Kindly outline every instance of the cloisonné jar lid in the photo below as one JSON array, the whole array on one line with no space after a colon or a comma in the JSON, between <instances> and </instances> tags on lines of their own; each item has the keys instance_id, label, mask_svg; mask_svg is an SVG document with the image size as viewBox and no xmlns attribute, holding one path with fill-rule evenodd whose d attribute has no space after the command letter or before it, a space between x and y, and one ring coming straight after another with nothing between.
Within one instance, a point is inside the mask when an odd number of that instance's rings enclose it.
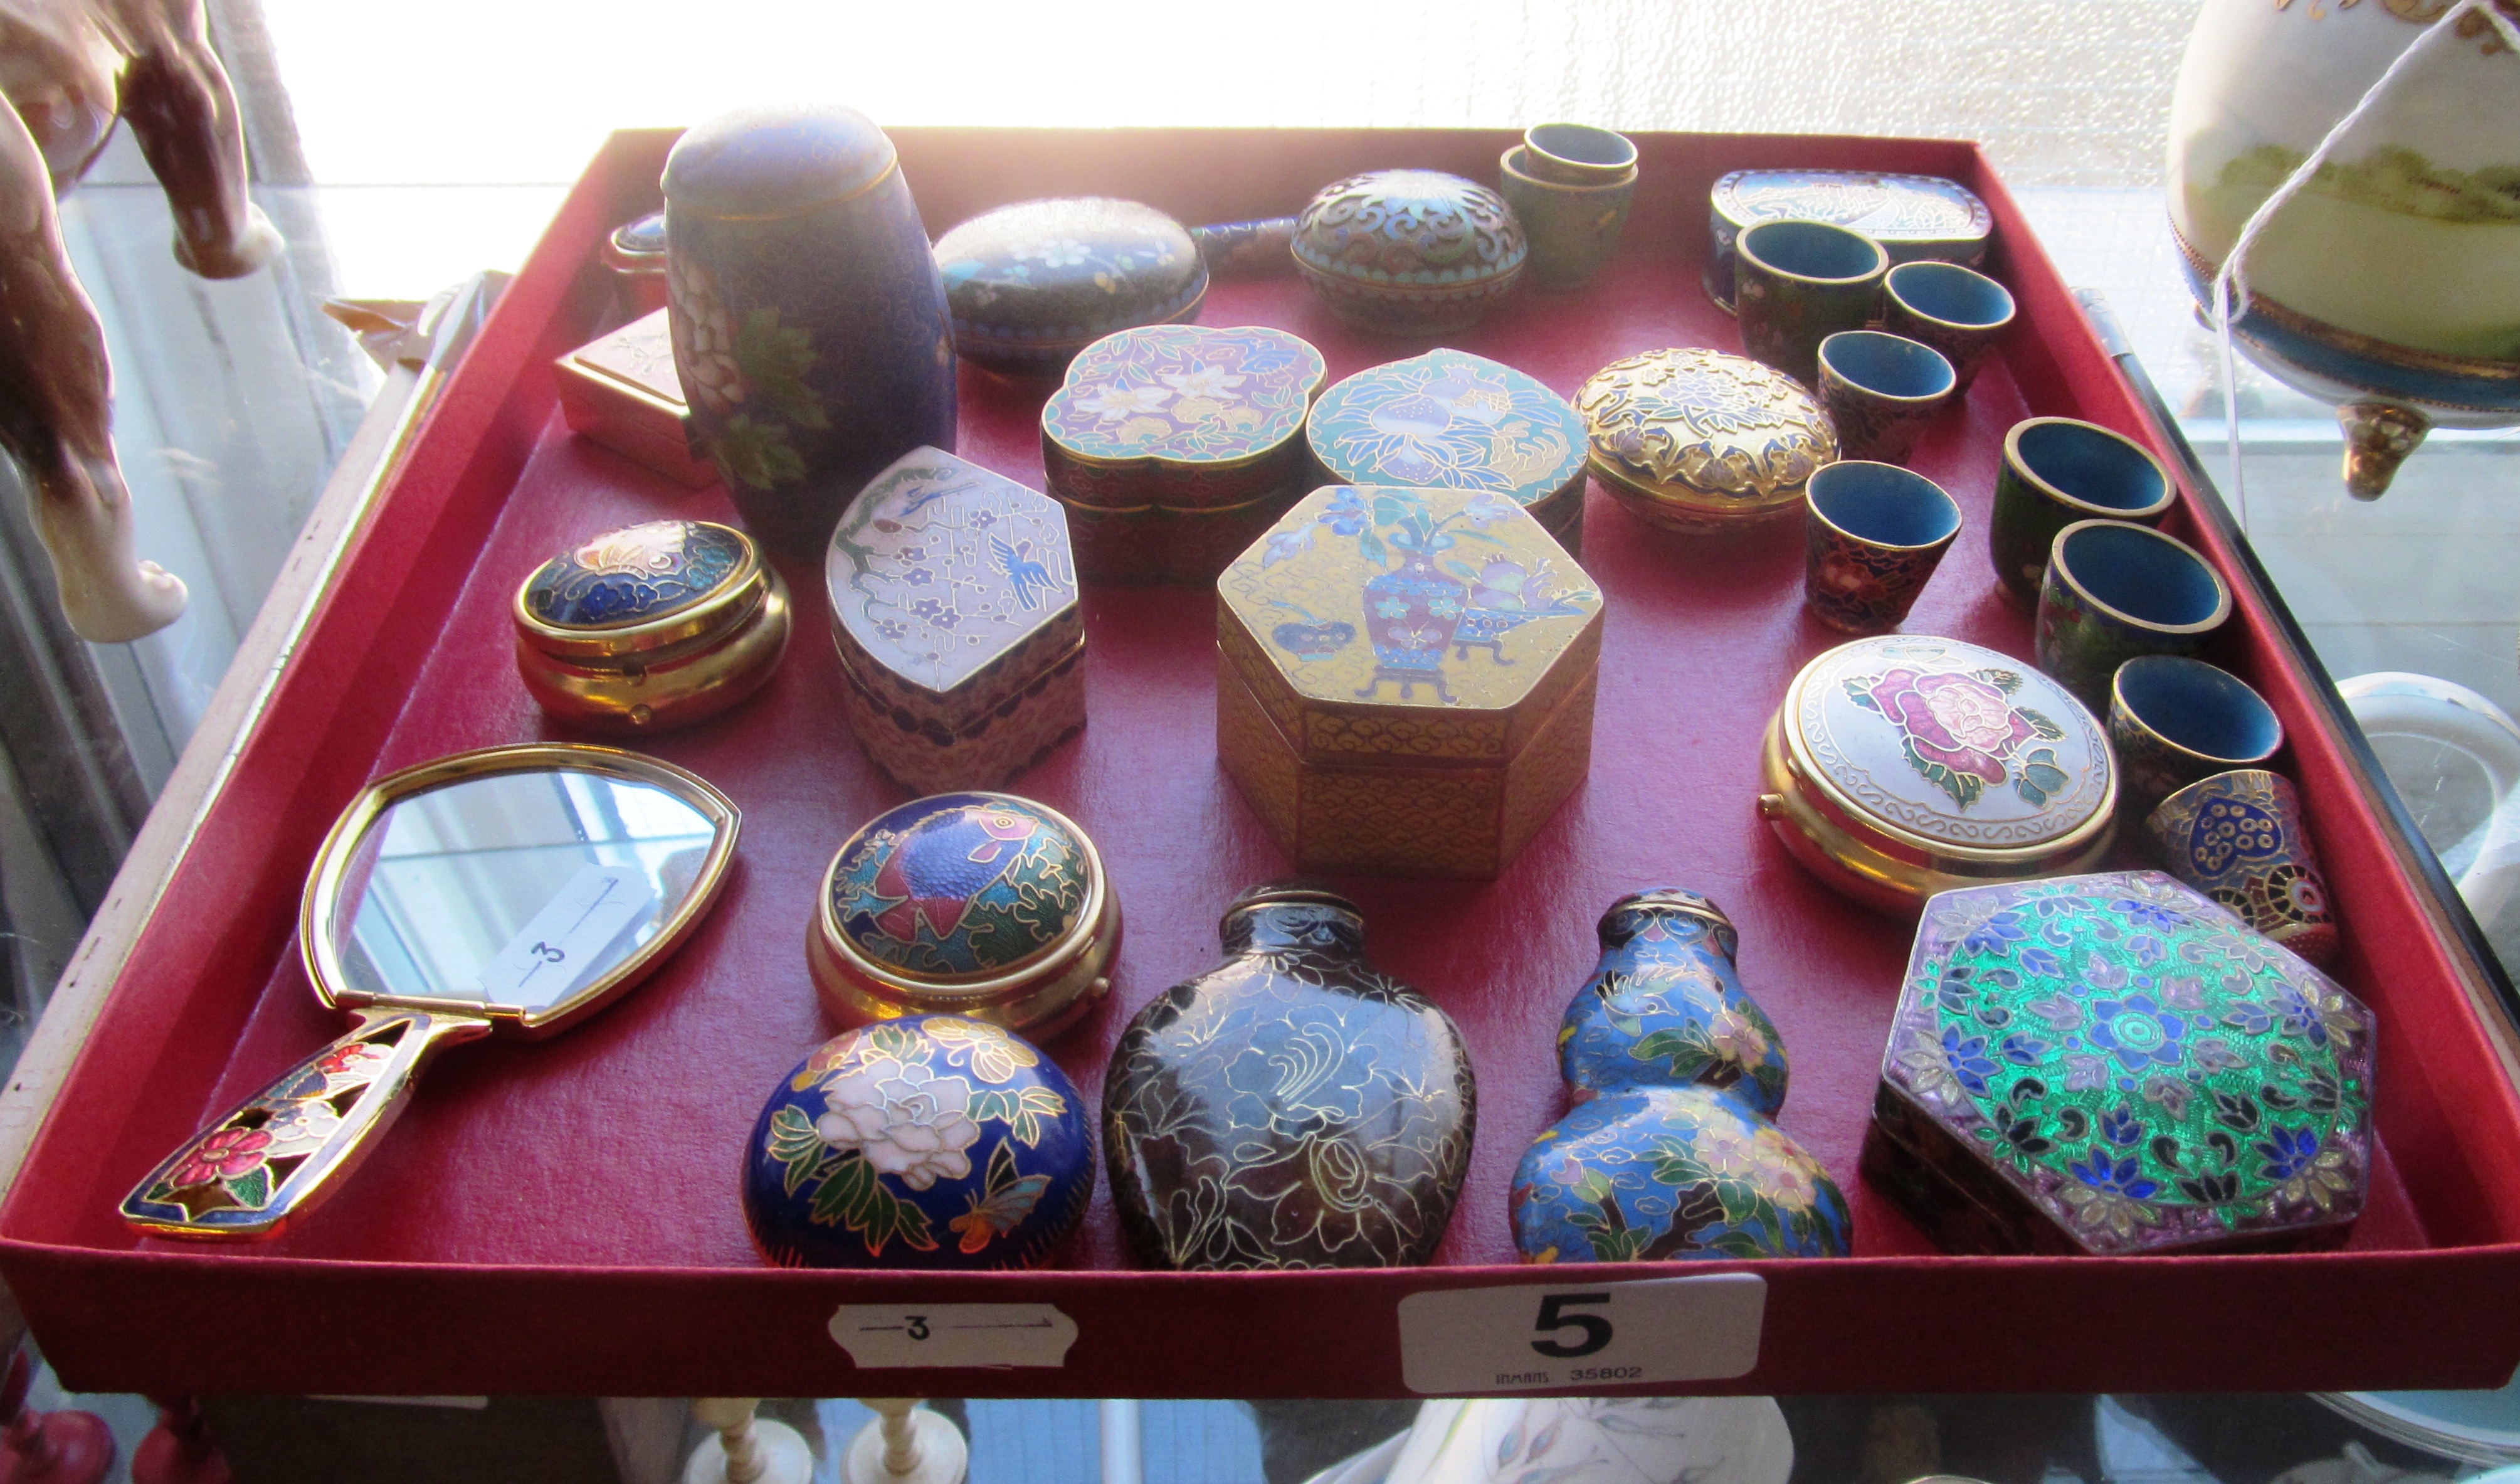
<instances>
[{"instance_id":1,"label":"cloisonn\u00e9 jar lid","mask_svg":"<svg viewBox=\"0 0 2520 1484\"><path fill-rule=\"evenodd\" d=\"M1521 273L1529 251L1522 228L1499 194L1458 175L1426 169L1392 169L1352 176L1324 187L1300 213L1290 249L1299 272L1341 317L1367 330L1394 333L1438 332L1473 325Z\"/></svg>"},{"instance_id":2,"label":"cloisonn\u00e9 jar lid","mask_svg":"<svg viewBox=\"0 0 2520 1484\"><path fill-rule=\"evenodd\" d=\"M760 687L783 656L791 622L784 587L745 533L711 521L659 520L611 531L554 557L524 579L512 605L520 672L539 702L557 717L605 731L659 731L715 716Z\"/></svg>"},{"instance_id":3,"label":"cloisonn\u00e9 jar lid","mask_svg":"<svg viewBox=\"0 0 2520 1484\"><path fill-rule=\"evenodd\" d=\"M1835 429L1813 396L1792 378L1754 360L1700 347L1657 350L1622 359L1597 372L1578 391L1574 403L1588 429L1591 471L1621 503L1651 523L1682 531L1705 531L1785 514L1802 506L1809 475L1840 455Z\"/></svg>"},{"instance_id":4,"label":"cloisonn\u00e9 jar lid","mask_svg":"<svg viewBox=\"0 0 2520 1484\"><path fill-rule=\"evenodd\" d=\"M2061 875L2089 868L2112 842L2117 789L2114 759L2101 727L2080 701L2040 671L1994 651L1948 639L1887 635L1845 644L1811 660L1791 683L1764 743L1761 812L1795 858L1838 890L1884 911L1911 913L1937 892L1997 879Z\"/></svg>"},{"instance_id":5,"label":"cloisonn\u00e9 jar lid","mask_svg":"<svg viewBox=\"0 0 2520 1484\"><path fill-rule=\"evenodd\" d=\"M2363 1005L2306 962L2255 933L2221 906L2159 872L2131 872L1982 886L1936 896L1922 914L1885 1054L1868 1168L1893 1172L1884 1186L1950 1244L2020 1251L2119 1254L2318 1244L2339 1240L2362 1206L2369 1172L2374 1020Z\"/></svg>"},{"instance_id":6,"label":"cloisonn\u00e9 jar lid","mask_svg":"<svg viewBox=\"0 0 2520 1484\"><path fill-rule=\"evenodd\" d=\"M1882 244L1894 263L1931 257L1974 266L1983 260L1993 226L1992 213L1979 198L1956 182L1941 177L1863 171L1798 169L1756 169L1732 172L1718 179L1710 193L1710 225L1714 248L1702 282L1711 298L1729 312L1732 309L1734 246L1740 230L1765 220L1817 220L1858 231Z\"/></svg>"},{"instance_id":7,"label":"cloisonn\u00e9 jar lid","mask_svg":"<svg viewBox=\"0 0 2520 1484\"><path fill-rule=\"evenodd\" d=\"M763 1256L782 1266L957 1270L1032 1268L1041 1264L1083 1219L1095 1182L1088 1109L1070 1080L1035 1047L992 1023L937 1013L888 1020L845 1032L814 1051L772 1093L753 1130L744 1164L743 1204L748 1229Z\"/></svg>"},{"instance_id":8,"label":"cloisonn\u00e9 jar lid","mask_svg":"<svg viewBox=\"0 0 2520 1484\"><path fill-rule=\"evenodd\" d=\"M864 826L839 849L826 876L808 947L809 966L828 1002L846 1019L863 1021L948 1011L1046 1039L1083 1013L1109 989L1103 970L1121 935L1119 907L1091 839L1072 822L1044 804L1006 793L968 791L932 795L896 807Z\"/></svg>"},{"instance_id":9,"label":"cloisonn\u00e9 jar lid","mask_svg":"<svg viewBox=\"0 0 2520 1484\"><path fill-rule=\"evenodd\" d=\"M1024 202L992 210L954 227L935 243L958 353L992 369L1020 374L1056 375L1075 353L1102 337L1129 327L1193 319L1208 286L1208 270L1185 227L1161 211L1134 202L1103 197Z\"/></svg>"},{"instance_id":10,"label":"cloisonn\u00e9 jar lid","mask_svg":"<svg viewBox=\"0 0 2520 1484\"><path fill-rule=\"evenodd\" d=\"M742 108L718 115L685 132L670 151L660 184L671 208L723 218L775 218L797 214L850 197L881 180L895 165L896 154L890 138L865 113L836 104L777 104Z\"/></svg>"},{"instance_id":11,"label":"cloisonn\u00e9 jar lid","mask_svg":"<svg viewBox=\"0 0 2520 1484\"><path fill-rule=\"evenodd\" d=\"M1042 408L1043 440L1055 489L1081 479L1088 486L1075 497L1095 494L1095 472L1151 469L1174 482L1162 500L1131 493L1127 506L1159 503L1191 508L1202 505L1194 481L1266 463L1300 461L1304 420L1327 380L1327 363L1315 347L1287 332L1260 327L1216 328L1191 325L1152 325L1116 332L1090 344L1069 363L1064 381Z\"/></svg>"},{"instance_id":12,"label":"cloisonn\u00e9 jar lid","mask_svg":"<svg viewBox=\"0 0 2520 1484\"><path fill-rule=\"evenodd\" d=\"M667 243L664 213L659 209L620 225L607 239L601 250L601 257L607 266L618 272L660 274L666 271Z\"/></svg>"},{"instance_id":13,"label":"cloisonn\u00e9 jar lid","mask_svg":"<svg viewBox=\"0 0 2520 1484\"><path fill-rule=\"evenodd\" d=\"M1389 484L1485 490L1506 495L1527 509L1555 534L1580 506L1586 478L1586 429L1568 403L1535 379L1503 364L1455 349L1442 348L1372 368L1337 382L1322 395L1306 422L1311 452L1334 481L1365 485Z\"/></svg>"}]
</instances>

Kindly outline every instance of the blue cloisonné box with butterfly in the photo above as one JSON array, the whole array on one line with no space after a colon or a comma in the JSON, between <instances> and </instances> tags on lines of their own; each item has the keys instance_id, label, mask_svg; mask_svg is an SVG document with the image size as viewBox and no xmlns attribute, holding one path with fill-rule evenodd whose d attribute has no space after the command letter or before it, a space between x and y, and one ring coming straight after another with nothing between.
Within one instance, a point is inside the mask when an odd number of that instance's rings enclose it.
<instances>
[{"instance_id":1,"label":"blue cloisonn\u00e9 box with butterfly","mask_svg":"<svg viewBox=\"0 0 2520 1484\"><path fill-rule=\"evenodd\" d=\"M782 1266L925 1269L1017 1269L1041 1266L1077 1226L1090 1202L1095 1177L1090 1126L1078 1090L1039 1050L1000 1027L958 1015L934 1014L888 1020L843 1033L815 1050L773 1092L752 1131L744 1161L743 1206L748 1228L763 1256Z\"/></svg>"}]
</instances>

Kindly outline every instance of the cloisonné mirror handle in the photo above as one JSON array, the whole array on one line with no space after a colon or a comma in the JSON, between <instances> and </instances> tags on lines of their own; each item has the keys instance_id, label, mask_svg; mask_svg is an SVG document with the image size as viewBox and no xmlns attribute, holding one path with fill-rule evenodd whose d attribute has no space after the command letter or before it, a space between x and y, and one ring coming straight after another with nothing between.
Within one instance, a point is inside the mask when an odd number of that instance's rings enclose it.
<instances>
[{"instance_id":1,"label":"cloisonn\u00e9 mirror handle","mask_svg":"<svg viewBox=\"0 0 2520 1484\"><path fill-rule=\"evenodd\" d=\"M124 1198L120 1212L131 1225L148 1235L202 1239L251 1239L277 1236L289 1221L316 1205L358 1164L399 1114L424 1063L439 1047L485 1037L493 1023L483 1015L378 1008L357 1010L358 1025L207 1126L160 1164Z\"/></svg>"}]
</instances>

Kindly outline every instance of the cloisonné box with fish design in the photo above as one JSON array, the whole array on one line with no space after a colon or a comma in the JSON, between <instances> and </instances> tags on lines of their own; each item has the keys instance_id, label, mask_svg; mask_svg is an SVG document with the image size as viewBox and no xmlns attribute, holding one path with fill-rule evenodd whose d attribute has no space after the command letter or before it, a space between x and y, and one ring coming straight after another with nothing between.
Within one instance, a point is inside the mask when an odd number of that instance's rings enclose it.
<instances>
[{"instance_id":1,"label":"cloisonn\u00e9 box with fish design","mask_svg":"<svg viewBox=\"0 0 2520 1484\"><path fill-rule=\"evenodd\" d=\"M1580 557L1587 473L1587 437L1584 423L1565 401L1537 380L1501 363L1455 349L1442 348L1369 369L1337 382L1322 395L1306 422L1307 442L1328 482L1445 487L1501 492L1524 507L1571 554Z\"/></svg>"},{"instance_id":2,"label":"cloisonn\u00e9 box with fish design","mask_svg":"<svg viewBox=\"0 0 2520 1484\"><path fill-rule=\"evenodd\" d=\"M1208 286L1208 269L1187 230L1169 215L1136 202L1096 197L1027 202L1004 206L960 223L935 244L959 355L988 369L1014 376L1056 377L1078 351L1105 335L1134 326L1195 320Z\"/></svg>"},{"instance_id":3,"label":"cloisonn\u00e9 box with fish design","mask_svg":"<svg viewBox=\"0 0 2520 1484\"><path fill-rule=\"evenodd\" d=\"M1473 877L1496 877L1584 779L1591 754L1603 600L1592 579L1522 507L1498 492L1336 484L1314 491L1235 561L1219 580L1218 748L1225 767L1280 846L1302 872Z\"/></svg>"},{"instance_id":4,"label":"cloisonn\u00e9 box with fish design","mask_svg":"<svg viewBox=\"0 0 2520 1484\"><path fill-rule=\"evenodd\" d=\"M1735 245L1741 231L1764 220L1820 220L1861 232L1880 243L1894 264L1925 257L1975 267L1984 260L1994 219L1984 202L1960 184L1941 177L1858 170L1795 169L1735 170L1718 179L1710 193L1711 255L1702 277L1708 295L1728 313L1733 310Z\"/></svg>"},{"instance_id":5,"label":"cloisonn\u00e9 box with fish design","mask_svg":"<svg viewBox=\"0 0 2520 1484\"><path fill-rule=\"evenodd\" d=\"M688 407L675 366L667 311L658 309L556 360L557 383L564 419L574 431L688 487L698 489L719 482L716 467L692 452L687 433Z\"/></svg>"},{"instance_id":6,"label":"cloisonn\u00e9 box with fish design","mask_svg":"<svg viewBox=\"0 0 2520 1484\"><path fill-rule=\"evenodd\" d=\"M913 794L1003 785L1082 728L1086 712L1083 625L1065 517L1056 501L949 453L922 446L880 472L851 504L832 538L825 568L833 635L847 682L843 710L868 754L894 783Z\"/></svg>"},{"instance_id":7,"label":"cloisonn\u00e9 box with fish design","mask_svg":"<svg viewBox=\"0 0 2520 1484\"><path fill-rule=\"evenodd\" d=\"M1077 355L1041 414L1043 455L1050 494L1069 509L1079 571L1087 582L1204 584L1290 505L1309 479L1303 424L1327 380L1327 364L1312 344L1276 329L1163 325L1125 330L1100 339Z\"/></svg>"},{"instance_id":8,"label":"cloisonn\u00e9 box with fish design","mask_svg":"<svg viewBox=\"0 0 2520 1484\"><path fill-rule=\"evenodd\" d=\"M1900 993L1863 1158L1864 1173L1950 1251L2110 1255L2290 1249L2340 1245L2363 1205L2370 1176L2375 1021L2366 1007L2305 961L2257 934L2220 905L2159 872L2128 872L1982 886L1940 894L1925 909Z\"/></svg>"}]
</instances>

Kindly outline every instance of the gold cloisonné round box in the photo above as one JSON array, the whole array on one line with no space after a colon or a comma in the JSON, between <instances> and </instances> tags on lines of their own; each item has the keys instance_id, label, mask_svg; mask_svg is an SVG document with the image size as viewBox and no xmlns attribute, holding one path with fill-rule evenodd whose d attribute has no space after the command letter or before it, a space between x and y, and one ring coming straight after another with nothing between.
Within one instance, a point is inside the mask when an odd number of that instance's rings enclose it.
<instances>
[{"instance_id":1,"label":"gold cloisonn\u00e9 round box","mask_svg":"<svg viewBox=\"0 0 2520 1484\"><path fill-rule=\"evenodd\" d=\"M1789 515L1802 507L1809 475L1840 455L1836 432L1815 398L1792 378L1755 361L1700 347L1651 351L1615 362L1593 375L1578 391L1574 404L1589 429L1591 470L1609 493L1644 520L1669 529L1701 534Z\"/></svg>"},{"instance_id":2,"label":"gold cloisonn\u00e9 round box","mask_svg":"<svg viewBox=\"0 0 2520 1484\"><path fill-rule=\"evenodd\" d=\"M1059 506L1046 496L948 453L922 446L884 471L852 502L832 538L825 566L833 636L847 678L844 711L868 754L898 786L915 794L1003 785L1084 726L1084 632L1066 523Z\"/></svg>"},{"instance_id":3,"label":"gold cloisonn\u00e9 round box","mask_svg":"<svg viewBox=\"0 0 2520 1484\"><path fill-rule=\"evenodd\" d=\"M1496 877L1584 779L1590 758L1603 601L1591 578L1522 508L1495 492L1335 485L1314 491L1231 563L1219 580L1219 752L1225 766L1297 871L1468 877Z\"/></svg>"},{"instance_id":4,"label":"gold cloisonn\u00e9 round box","mask_svg":"<svg viewBox=\"0 0 2520 1484\"><path fill-rule=\"evenodd\" d=\"M2033 667L1978 646L1930 637L1887 636L1843 645L1815 658L1796 676L1767 733L1759 810L1796 860L1836 889L1878 910L1911 915L1936 892L1994 881L2064 875L2092 869L2112 843L2117 787L2114 761L2103 730L2079 700Z\"/></svg>"},{"instance_id":5,"label":"gold cloisonn\u00e9 round box","mask_svg":"<svg viewBox=\"0 0 2520 1484\"><path fill-rule=\"evenodd\" d=\"M524 580L512 603L518 667L527 690L551 716L592 731L621 735L661 732L706 720L741 702L766 682L784 654L792 624L785 587L747 535L731 527L705 521L660 520L608 532L549 560Z\"/></svg>"}]
</instances>

